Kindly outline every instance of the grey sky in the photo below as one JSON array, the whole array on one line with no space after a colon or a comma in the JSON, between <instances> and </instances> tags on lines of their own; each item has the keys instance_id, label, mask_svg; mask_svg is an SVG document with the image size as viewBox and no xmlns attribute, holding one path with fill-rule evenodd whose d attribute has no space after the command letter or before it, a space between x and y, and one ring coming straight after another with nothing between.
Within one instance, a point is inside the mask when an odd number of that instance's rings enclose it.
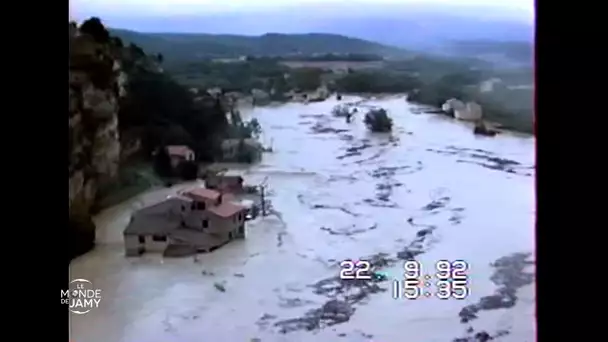
<instances>
[{"instance_id":1,"label":"grey sky","mask_svg":"<svg viewBox=\"0 0 608 342\"><path fill-rule=\"evenodd\" d=\"M264 11L264 12L285 9L291 6L311 6L322 8L326 12L333 12L331 8L340 8L346 6L355 14L356 7L368 7L380 8L384 6L419 5L431 7L455 6L464 7L468 6L485 7L498 11L505 10L516 11L532 17L534 10L534 0L354 0L244 0L110 0L70 0L70 17L80 20L94 15L102 18L107 17L126 17L139 18L165 16L196 16L201 15ZM357 6L356 2L361 4Z\"/></svg>"}]
</instances>

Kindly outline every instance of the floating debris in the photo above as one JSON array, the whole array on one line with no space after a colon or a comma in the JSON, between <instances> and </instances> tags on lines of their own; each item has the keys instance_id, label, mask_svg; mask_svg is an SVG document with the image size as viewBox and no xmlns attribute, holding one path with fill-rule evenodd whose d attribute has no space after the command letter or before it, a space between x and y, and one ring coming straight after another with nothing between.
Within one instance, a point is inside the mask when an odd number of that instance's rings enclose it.
<instances>
[{"instance_id":1,"label":"floating debris","mask_svg":"<svg viewBox=\"0 0 608 342\"><path fill-rule=\"evenodd\" d=\"M527 259L531 256L531 253L516 253L498 259L491 265L496 268L494 273L490 279L499 287L494 294L483 297L476 303L465 306L459 313L461 323L467 323L478 318L479 312L486 310L504 309L513 307L518 301L517 290L522 287L534 283L534 273L526 270L528 266L535 263ZM469 342L488 341L494 337L501 336L508 334L510 332L502 330L498 332L495 336L490 336L486 331L477 332L474 337L455 339L454 342ZM466 330L473 332L474 328L470 327Z\"/></svg>"},{"instance_id":2,"label":"floating debris","mask_svg":"<svg viewBox=\"0 0 608 342\"><path fill-rule=\"evenodd\" d=\"M219 291L222 292L226 292L226 289L224 285L220 283L214 283L214 287Z\"/></svg>"}]
</instances>

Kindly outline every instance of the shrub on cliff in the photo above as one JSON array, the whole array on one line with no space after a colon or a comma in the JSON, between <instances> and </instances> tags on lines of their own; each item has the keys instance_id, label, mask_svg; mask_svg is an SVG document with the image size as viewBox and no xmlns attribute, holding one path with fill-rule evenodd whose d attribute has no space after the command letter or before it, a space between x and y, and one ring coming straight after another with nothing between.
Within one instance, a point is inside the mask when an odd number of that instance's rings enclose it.
<instances>
[{"instance_id":1,"label":"shrub on cliff","mask_svg":"<svg viewBox=\"0 0 608 342\"><path fill-rule=\"evenodd\" d=\"M96 17L92 17L85 21L84 21L80 27L80 31L84 33L88 34L94 38L98 43L107 43L110 39L110 35L108 31L102 23L100 19Z\"/></svg>"},{"instance_id":2,"label":"shrub on cliff","mask_svg":"<svg viewBox=\"0 0 608 342\"><path fill-rule=\"evenodd\" d=\"M154 156L154 169L157 174L162 177L169 177L173 176L173 169L172 169L170 157L167 152L165 147L163 146L157 149Z\"/></svg>"},{"instance_id":3,"label":"shrub on cliff","mask_svg":"<svg viewBox=\"0 0 608 342\"><path fill-rule=\"evenodd\" d=\"M390 132L392 129L392 124L393 124L392 120L388 115L387 111L381 108L379 109L373 109L366 113L364 120L365 125L373 132Z\"/></svg>"},{"instance_id":4,"label":"shrub on cliff","mask_svg":"<svg viewBox=\"0 0 608 342\"><path fill-rule=\"evenodd\" d=\"M180 163L178 168L178 172L180 176L183 180L196 180L198 177L198 173L199 169L198 167L198 163L197 163L193 161L185 161L181 163Z\"/></svg>"},{"instance_id":5,"label":"shrub on cliff","mask_svg":"<svg viewBox=\"0 0 608 342\"><path fill-rule=\"evenodd\" d=\"M205 95L197 102L193 94L166 74L138 70L130 75L130 82L127 90L129 95L121 105L119 115L119 122L123 130L135 127L144 127L142 142L146 152L151 152L158 146L165 143L191 142L197 156L204 161L212 161L227 127L227 119L221 104Z\"/></svg>"}]
</instances>

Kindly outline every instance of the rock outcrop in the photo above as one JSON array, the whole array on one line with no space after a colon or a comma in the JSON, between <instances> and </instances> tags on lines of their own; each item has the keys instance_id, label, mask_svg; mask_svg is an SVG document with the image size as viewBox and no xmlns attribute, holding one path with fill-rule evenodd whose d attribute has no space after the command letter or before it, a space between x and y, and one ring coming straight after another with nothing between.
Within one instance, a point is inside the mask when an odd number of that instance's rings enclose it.
<instances>
[{"instance_id":1,"label":"rock outcrop","mask_svg":"<svg viewBox=\"0 0 608 342\"><path fill-rule=\"evenodd\" d=\"M474 102L468 102L465 107L465 108L454 111L454 118L465 121L477 121L482 119L482 109L480 105Z\"/></svg>"},{"instance_id":2,"label":"rock outcrop","mask_svg":"<svg viewBox=\"0 0 608 342\"><path fill-rule=\"evenodd\" d=\"M442 105L442 110L446 113L451 116L455 116L455 111L459 110L460 111L466 109L466 105L461 101L453 98L448 100Z\"/></svg>"},{"instance_id":3,"label":"rock outcrop","mask_svg":"<svg viewBox=\"0 0 608 342\"><path fill-rule=\"evenodd\" d=\"M80 31L74 24L70 24L69 51L69 184L70 237L71 243L70 259L93 247L95 232L90 213L95 201L98 189L102 184L110 182L117 176L120 157L120 145L118 123L118 99L126 94L125 86L128 78L122 71L120 63L115 56L115 47L109 42L100 41L91 35Z\"/></svg>"},{"instance_id":4,"label":"rock outcrop","mask_svg":"<svg viewBox=\"0 0 608 342\"><path fill-rule=\"evenodd\" d=\"M475 135L494 136L498 133L498 131L489 126L487 123L482 120L478 120L475 124L474 129L474 133Z\"/></svg>"},{"instance_id":5,"label":"rock outcrop","mask_svg":"<svg viewBox=\"0 0 608 342\"><path fill-rule=\"evenodd\" d=\"M465 103L457 99L452 98L448 100L442 105L442 109L444 112L458 120L469 121L477 121L482 119L482 109L480 105L474 102L469 102Z\"/></svg>"}]
</instances>

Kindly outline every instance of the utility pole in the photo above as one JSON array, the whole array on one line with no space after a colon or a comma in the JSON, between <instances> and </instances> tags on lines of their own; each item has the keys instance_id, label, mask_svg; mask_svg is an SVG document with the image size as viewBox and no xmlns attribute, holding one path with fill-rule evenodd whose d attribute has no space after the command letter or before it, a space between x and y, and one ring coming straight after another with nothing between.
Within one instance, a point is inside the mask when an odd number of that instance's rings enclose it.
<instances>
[{"instance_id":1,"label":"utility pole","mask_svg":"<svg viewBox=\"0 0 608 342\"><path fill-rule=\"evenodd\" d=\"M263 217L266 216L266 212L265 197L265 187L262 183L262 185L260 185L260 189L261 207L261 213Z\"/></svg>"},{"instance_id":2,"label":"utility pole","mask_svg":"<svg viewBox=\"0 0 608 342\"><path fill-rule=\"evenodd\" d=\"M267 177L260 183L259 187L260 189L261 209L261 213L263 217L266 216L267 212L266 211L267 208L266 207L265 191L266 183L268 178Z\"/></svg>"}]
</instances>

